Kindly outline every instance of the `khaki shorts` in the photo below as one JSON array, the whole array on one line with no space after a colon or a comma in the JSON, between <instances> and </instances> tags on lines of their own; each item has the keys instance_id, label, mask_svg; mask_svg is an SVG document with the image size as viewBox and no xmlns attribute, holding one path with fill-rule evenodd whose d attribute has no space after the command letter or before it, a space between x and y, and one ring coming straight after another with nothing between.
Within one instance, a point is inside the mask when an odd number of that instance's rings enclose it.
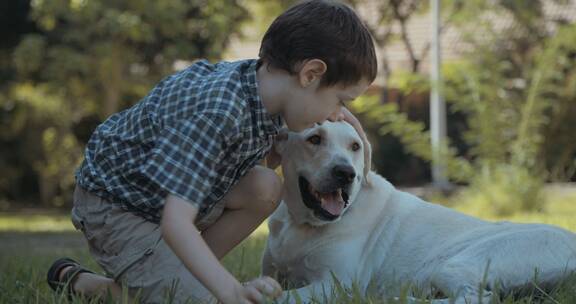
<instances>
[{"instance_id":1,"label":"khaki shorts","mask_svg":"<svg viewBox=\"0 0 576 304\"><path fill-rule=\"evenodd\" d=\"M163 303L169 294L175 303L202 303L214 301L210 293L188 270L162 239L160 226L122 209L117 205L102 199L77 186L74 193L74 206L72 210L72 221L75 227L83 232L89 245L90 253L110 278L128 288L129 293L133 297L138 294L141 301L145 303ZM212 214L208 218L216 220L222 211L220 207L218 216ZM208 225L209 221L205 219L202 225Z\"/></svg>"}]
</instances>

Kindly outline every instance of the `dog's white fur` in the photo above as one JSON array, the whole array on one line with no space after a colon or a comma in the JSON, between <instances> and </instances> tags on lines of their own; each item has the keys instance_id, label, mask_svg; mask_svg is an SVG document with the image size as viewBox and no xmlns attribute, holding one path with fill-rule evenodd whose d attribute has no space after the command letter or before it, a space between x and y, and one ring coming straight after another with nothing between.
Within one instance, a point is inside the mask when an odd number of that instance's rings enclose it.
<instances>
[{"instance_id":1,"label":"dog's white fur","mask_svg":"<svg viewBox=\"0 0 576 304\"><path fill-rule=\"evenodd\" d=\"M277 149L282 156L282 165L285 182L284 200L269 220L269 236L263 260L263 274L275 277L282 283L291 285L303 300L310 300L313 294L321 297L331 294L334 277L349 288L355 282L362 292L373 291L384 297L400 296L402 288L409 284L424 292L429 292L430 298L439 291L457 303L490 303L491 289L506 291L531 284L535 277L541 282L553 283L570 272L576 270L576 235L560 228L542 224L517 224L505 222L494 223L471 217L441 206L424 201L410 194L397 190L387 180L370 171L370 185L362 183L362 175L355 178L350 190L350 203L340 218L331 222L320 220L303 204L298 184L299 175L305 177L313 187L321 187L329 177L331 168L336 164L349 163L357 172L363 172L363 151L352 151L351 143L361 143L360 138L351 126L343 122L327 122L299 133L290 133L286 140L278 144ZM319 146L306 141L312 135L320 135L322 140ZM431 303L453 303L448 299L436 299Z\"/></svg>"}]
</instances>

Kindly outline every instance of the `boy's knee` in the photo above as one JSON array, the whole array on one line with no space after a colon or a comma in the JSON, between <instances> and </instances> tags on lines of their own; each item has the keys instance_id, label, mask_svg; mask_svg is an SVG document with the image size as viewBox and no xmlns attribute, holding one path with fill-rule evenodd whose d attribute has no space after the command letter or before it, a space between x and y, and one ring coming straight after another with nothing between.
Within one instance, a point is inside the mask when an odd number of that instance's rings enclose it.
<instances>
[{"instance_id":1,"label":"boy's knee","mask_svg":"<svg viewBox=\"0 0 576 304\"><path fill-rule=\"evenodd\" d=\"M272 170L268 168L260 166L255 166L249 174L251 181L254 206L257 209L268 214L272 213L276 208L281 198L283 184L281 178Z\"/></svg>"}]
</instances>

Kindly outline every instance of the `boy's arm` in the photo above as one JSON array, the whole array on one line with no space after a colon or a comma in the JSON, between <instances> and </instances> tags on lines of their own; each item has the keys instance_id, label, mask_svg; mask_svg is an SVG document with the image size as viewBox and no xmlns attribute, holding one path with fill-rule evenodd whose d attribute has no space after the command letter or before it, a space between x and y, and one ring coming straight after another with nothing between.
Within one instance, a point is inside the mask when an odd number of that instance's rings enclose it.
<instances>
[{"instance_id":1,"label":"boy's arm","mask_svg":"<svg viewBox=\"0 0 576 304\"><path fill-rule=\"evenodd\" d=\"M194 224L194 220L198 211L196 207L175 196L169 195L166 200L162 218L161 226L163 238L169 246L185 265L218 299L223 301L232 295L226 294L237 289L240 284L234 277L223 268L207 246Z\"/></svg>"},{"instance_id":2,"label":"boy's arm","mask_svg":"<svg viewBox=\"0 0 576 304\"><path fill-rule=\"evenodd\" d=\"M209 289L216 298L223 303L257 303L263 300L264 296L273 297L279 294L277 283L269 278L259 278L246 284L240 284L220 263L208 247L194 224L194 220L197 214L198 210L193 204L173 195L167 195L161 222L162 235L167 244L180 259L192 274Z\"/></svg>"}]
</instances>

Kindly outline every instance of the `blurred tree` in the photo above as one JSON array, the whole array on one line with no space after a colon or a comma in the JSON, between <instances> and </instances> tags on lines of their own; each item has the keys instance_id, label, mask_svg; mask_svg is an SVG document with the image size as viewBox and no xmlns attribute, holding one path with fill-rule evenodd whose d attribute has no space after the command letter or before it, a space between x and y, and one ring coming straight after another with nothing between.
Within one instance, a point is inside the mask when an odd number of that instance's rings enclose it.
<instances>
[{"instance_id":1,"label":"blurred tree","mask_svg":"<svg viewBox=\"0 0 576 304\"><path fill-rule=\"evenodd\" d=\"M230 37L238 32L237 25L248 17L247 11L235 0L167 0L163 1L141 0L38 0L21 2L31 11L27 16L39 30L20 39L12 54L11 66L17 73L17 81L3 89L3 106L13 108L19 115L11 115L1 122L8 129L0 134L0 141L9 137L18 139L10 150L17 151L34 173L31 180L37 180L39 196L42 203L60 205L67 201L73 184L73 171L82 156L83 145L98 122L110 115L137 102L157 81L173 72L177 67L199 58L218 60Z\"/></svg>"},{"instance_id":2,"label":"blurred tree","mask_svg":"<svg viewBox=\"0 0 576 304\"><path fill-rule=\"evenodd\" d=\"M576 120L576 25L562 27L549 43L547 51L547 62L551 69L550 74L544 78L541 95L550 105L546 118L548 122L542 133L542 139L539 152L536 157L545 161L545 167L548 171L550 179L554 181L567 181L571 179L575 182L576 176L576 136L573 125Z\"/></svg>"},{"instance_id":3,"label":"blurred tree","mask_svg":"<svg viewBox=\"0 0 576 304\"><path fill-rule=\"evenodd\" d=\"M454 62L445 66L447 100L452 112L464 113L466 123L463 138L469 148L462 154L446 143L445 156L451 159L448 170L453 180L472 184L467 194L499 214L508 214L517 210L532 210L544 207L541 192L543 182L547 180L567 180L575 174L576 140L570 124L576 119L576 62L576 26L567 20L544 14L544 5L536 0L527 5L522 1L465 1L453 21L467 34L468 49L461 62ZM422 123L411 121L392 104L383 105L375 101L361 100L356 106L357 110L379 125L381 134L393 134L401 141L408 151L426 160L430 159L429 138ZM410 89L421 85L421 76L416 75L407 77Z\"/></svg>"},{"instance_id":4,"label":"blurred tree","mask_svg":"<svg viewBox=\"0 0 576 304\"><path fill-rule=\"evenodd\" d=\"M200 1L178 0L155 1L147 0L98 0L66 0L48 1L40 0L33 3L31 16L43 31L43 35L28 35L19 45L14 55L16 67L24 78L53 84L60 89L66 83L66 98L74 104L79 100L92 105L87 111L97 111L103 118L134 102L134 98L145 94L152 84L173 71L175 61L180 60L193 60L199 58L217 59L225 47L230 35L235 33L235 25L247 17L246 11L233 0Z\"/></svg>"},{"instance_id":5,"label":"blurred tree","mask_svg":"<svg viewBox=\"0 0 576 304\"><path fill-rule=\"evenodd\" d=\"M549 9L547 13L544 5L552 5L543 1L500 0L495 2L483 1L471 1L465 3L460 23L471 49L465 56L467 63L452 66L447 79L447 92L455 110L463 112L469 117L465 139L472 148L468 153L475 161L478 173L471 181L473 186L468 193L490 203L497 213L508 214L516 210L532 210L543 208L544 204L541 189L545 181L567 181L573 176L576 157L575 136L570 126L576 117L576 93L573 80L576 76L575 49L576 26L569 20ZM567 1L553 1L559 6Z\"/></svg>"},{"instance_id":6,"label":"blurred tree","mask_svg":"<svg viewBox=\"0 0 576 304\"><path fill-rule=\"evenodd\" d=\"M0 122L0 157L0 203L2 208L2 198L8 198L23 197L26 193L34 192L35 185L33 181L34 171L32 167L23 156L23 151L18 150L18 143L27 139L19 135L25 124L25 110L23 106L17 104L8 97L9 88L13 85L16 77L16 71L12 63L12 52L14 48L25 34L39 32L34 22L27 18L30 11L30 0L0 1ZM32 145L29 150L34 150Z\"/></svg>"}]
</instances>

